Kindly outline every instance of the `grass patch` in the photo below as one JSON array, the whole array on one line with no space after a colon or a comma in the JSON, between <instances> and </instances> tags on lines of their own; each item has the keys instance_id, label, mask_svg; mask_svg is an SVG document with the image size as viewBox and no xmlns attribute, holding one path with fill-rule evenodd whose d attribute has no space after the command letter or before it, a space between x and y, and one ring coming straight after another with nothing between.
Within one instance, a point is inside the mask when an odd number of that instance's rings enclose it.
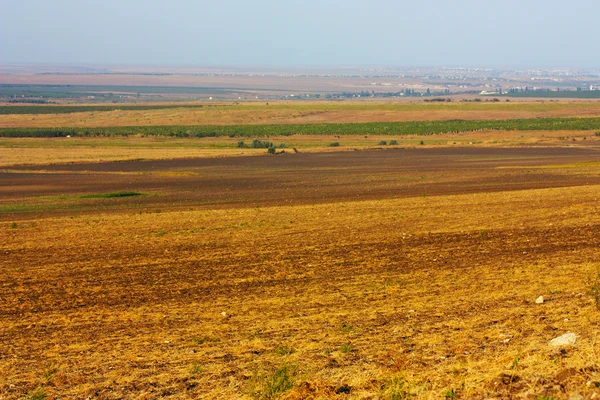
<instances>
[{"instance_id":1,"label":"grass patch","mask_svg":"<svg viewBox=\"0 0 600 400\"><path fill-rule=\"evenodd\" d=\"M248 393L253 399L264 400L273 399L278 397L288 390L292 389L294 382L293 377L296 372L298 367L295 365L286 364L275 370L272 374L264 375L259 375L255 373L250 383Z\"/></svg>"},{"instance_id":2,"label":"grass patch","mask_svg":"<svg viewBox=\"0 0 600 400\"><path fill-rule=\"evenodd\" d=\"M382 397L388 400L400 400L409 398L411 395L409 388L405 381L400 377L395 377L386 382L383 390Z\"/></svg>"},{"instance_id":3,"label":"grass patch","mask_svg":"<svg viewBox=\"0 0 600 400\"><path fill-rule=\"evenodd\" d=\"M78 197L82 199L95 198L117 198L128 197L143 196L143 194L138 192L126 191L120 191L118 192L114 192L99 194L92 194L80 196Z\"/></svg>"},{"instance_id":4,"label":"grass patch","mask_svg":"<svg viewBox=\"0 0 600 400\"><path fill-rule=\"evenodd\" d=\"M190 374L193 376L201 375L204 371L201 366L201 365L197 363L193 363L190 367Z\"/></svg>"},{"instance_id":5,"label":"grass patch","mask_svg":"<svg viewBox=\"0 0 600 400\"><path fill-rule=\"evenodd\" d=\"M36 387L36 388L29 392L25 398L28 400L45 400L47 397L47 395L44 388L40 386Z\"/></svg>"},{"instance_id":6,"label":"grass patch","mask_svg":"<svg viewBox=\"0 0 600 400\"><path fill-rule=\"evenodd\" d=\"M350 353L354 351L353 347L349 344L343 344L340 349L341 352L346 353Z\"/></svg>"}]
</instances>

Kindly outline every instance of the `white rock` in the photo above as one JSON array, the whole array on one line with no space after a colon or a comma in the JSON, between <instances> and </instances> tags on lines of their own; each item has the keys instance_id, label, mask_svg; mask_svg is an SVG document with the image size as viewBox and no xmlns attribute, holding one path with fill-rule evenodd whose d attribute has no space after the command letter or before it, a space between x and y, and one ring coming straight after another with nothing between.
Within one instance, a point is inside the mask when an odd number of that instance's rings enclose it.
<instances>
[{"instance_id":1,"label":"white rock","mask_svg":"<svg viewBox=\"0 0 600 400\"><path fill-rule=\"evenodd\" d=\"M223 311L224 312L219 313L222 315L220 316L226 317L227 315L227 313Z\"/></svg>"},{"instance_id":2,"label":"white rock","mask_svg":"<svg viewBox=\"0 0 600 400\"><path fill-rule=\"evenodd\" d=\"M549 343L550 346L558 347L561 346L571 346L575 344L577 339L577 335L574 333L569 333L562 335L551 340Z\"/></svg>"},{"instance_id":3,"label":"white rock","mask_svg":"<svg viewBox=\"0 0 600 400\"><path fill-rule=\"evenodd\" d=\"M543 296L539 296L535 301L536 304L540 304L544 303L544 298Z\"/></svg>"}]
</instances>

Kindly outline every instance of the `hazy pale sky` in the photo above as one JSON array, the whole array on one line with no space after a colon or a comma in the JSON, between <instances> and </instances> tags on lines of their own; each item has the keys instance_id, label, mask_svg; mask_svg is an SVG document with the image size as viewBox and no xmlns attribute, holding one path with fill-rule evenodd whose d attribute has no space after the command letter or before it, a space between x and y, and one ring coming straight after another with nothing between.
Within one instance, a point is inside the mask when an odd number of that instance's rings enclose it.
<instances>
[{"instance_id":1,"label":"hazy pale sky","mask_svg":"<svg viewBox=\"0 0 600 400\"><path fill-rule=\"evenodd\" d=\"M30 63L192 65L263 65L298 66L355 65L427 66L448 65L497 66L600 67L600 1L595 0L354 0L19 0L0 0L0 63Z\"/></svg>"}]
</instances>

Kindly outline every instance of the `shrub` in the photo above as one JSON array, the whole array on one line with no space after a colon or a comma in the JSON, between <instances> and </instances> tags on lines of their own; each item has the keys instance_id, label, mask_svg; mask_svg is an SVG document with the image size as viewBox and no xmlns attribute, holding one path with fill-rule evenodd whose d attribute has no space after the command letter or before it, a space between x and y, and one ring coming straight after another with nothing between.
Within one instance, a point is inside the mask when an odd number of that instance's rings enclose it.
<instances>
[{"instance_id":1,"label":"shrub","mask_svg":"<svg viewBox=\"0 0 600 400\"><path fill-rule=\"evenodd\" d=\"M245 143L244 141L240 141L237 143L237 147L240 148L246 148L248 147Z\"/></svg>"},{"instance_id":2,"label":"shrub","mask_svg":"<svg viewBox=\"0 0 600 400\"><path fill-rule=\"evenodd\" d=\"M389 144L392 145L398 145L398 141L396 140L391 140Z\"/></svg>"},{"instance_id":3,"label":"shrub","mask_svg":"<svg viewBox=\"0 0 600 400\"><path fill-rule=\"evenodd\" d=\"M274 147L269 147L267 150L268 154L276 154L276 148Z\"/></svg>"},{"instance_id":4,"label":"shrub","mask_svg":"<svg viewBox=\"0 0 600 400\"><path fill-rule=\"evenodd\" d=\"M330 142L328 146L331 147L339 147L340 145L340 143L338 142L332 142L331 144Z\"/></svg>"},{"instance_id":5,"label":"shrub","mask_svg":"<svg viewBox=\"0 0 600 400\"><path fill-rule=\"evenodd\" d=\"M383 140L381 140L378 144L383 146L387 145L387 141Z\"/></svg>"},{"instance_id":6,"label":"shrub","mask_svg":"<svg viewBox=\"0 0 600 400\"><path fill-rule=\"evenodd\" d=\"M267 148L274 147L273 143L266 141L262 141L258 139L254 139L252 143L252 148Z\"/></svg>"}]
</instances>

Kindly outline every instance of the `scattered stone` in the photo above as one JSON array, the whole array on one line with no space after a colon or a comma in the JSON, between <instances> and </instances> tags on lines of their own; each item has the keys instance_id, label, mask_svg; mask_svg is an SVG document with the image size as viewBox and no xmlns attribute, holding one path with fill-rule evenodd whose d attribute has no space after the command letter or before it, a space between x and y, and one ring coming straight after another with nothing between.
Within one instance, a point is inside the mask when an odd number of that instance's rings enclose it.
<instances>
[{"instance_id":1,"label":"scattered stone","mask_svg":"<svg viewBox=\"0 0 600 400\"><path fill-rule=\"evenodd\" d=\"M535 301L536 304L540 304L544 303L544 298L543 296L539 296Z\"/></svg>"},{"instance_id":2,"label":"scattered stone","mask_svg":"<svg viewBox=\"0 0 600 400\"><path fill-rule=\"evenodd\" d=\"M513 335L509 334L500 334L499 337L501 342L507 344L505 343L509 343L513 337Z\"/></svg>"},{"instance_id":3,"label":"scattered stone","mask_svg":"<svg viewBox=\"0 0 600 400\"><path fill-rule=\"evenodd\" d=\"M227 313L223 311L223 312L220 313L221 316L226 317L227 315Z\"/></svg>"},{"instance_id":4,"label":"scattered stone","mask_svg":"<svg viewBox=\"0 0 600 400\"><path fill-rule=\"evenodd\" d=\"M550 346L558 347L563 346L571 346L575 344L577 339L577 335L574 333L567 333L563 335L562 335L551 340L549 343Z\"/></svg>"}]
</instances>

